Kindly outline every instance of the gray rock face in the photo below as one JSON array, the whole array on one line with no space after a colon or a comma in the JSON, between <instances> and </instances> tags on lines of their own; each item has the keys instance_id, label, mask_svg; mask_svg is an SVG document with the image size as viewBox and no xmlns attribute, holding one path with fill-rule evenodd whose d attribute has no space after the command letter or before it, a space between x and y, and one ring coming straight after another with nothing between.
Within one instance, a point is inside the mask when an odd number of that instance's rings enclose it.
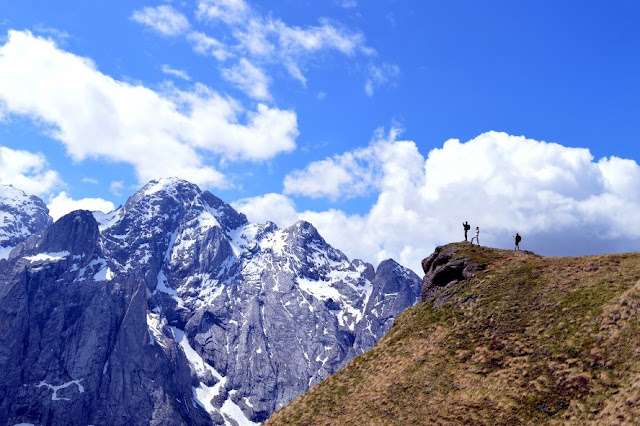
<instances>
[{"instance_id":1,"label":"gray rock face","mask_svg":"<svg viewBox=\"0 0 640 426\"><path fill-rule=\"evenodd\" d=\"M422 267L425 274L422 281L422 287L420 299L423 302L432 302L437 306L449 300L451 295L449 291L452 285L464 280L470 279L476 271L483 270L486 266L471 262L467 257L458 255L456 245L437 246L433 253L422 261Z\"/></svg>"},{"instance_id":2,"label":"gray rock face","mask_svg":"<svg viewBox=\"0 0 640 426\"><path fill-rule=\"evenodd\" d=\"M311 224L302 221L282 230L272 223L253 224L214 195L178 178L150 182L127 201L124 207L108 215L95 215L78 210L19 244L0 272L0 358L0 371L7 379L0 384L0 424L27 422L38 424L250 424L266 420L271 413L370 347L389 329L396 315L418 300L421 282L416 275L389 259L376 268L359 260L352 260L326 243Z\"/></svg>"},{"instance_id":3,"label":"gray rock face","mask_svg":"<svg viewBox=\"0 0 640 426\"><path fill-rule=\"evenodd\" d=\"M209 417L196 403L191 392L191 374L184 354L172 338L156 338L149 330L145 283L135 274L123 274L115 281L101 247L97 223L90 212L77 211L62 218L42 233L32 236L17 248L0 278L0 371L4 377L0 384L0 424L28 423L58 425L115 424L140 424L140 420L153 424L209 424ZM169 330L159 328L153 332L160 334Z\"/></svg>"},{"instance_id":4,"label":"gray rock face","mask_svg":"<svg viewBox=\"0 0 640 426\"><path fill-rule=\"evenodd\" d=\"M28 196L24 192L9 185L4 185L0 184L0 259L6 259L12 249L31 235L42 230L52 222L49 212L45 204L40 198L33 196Z\"/></svg>"}]
</instances>

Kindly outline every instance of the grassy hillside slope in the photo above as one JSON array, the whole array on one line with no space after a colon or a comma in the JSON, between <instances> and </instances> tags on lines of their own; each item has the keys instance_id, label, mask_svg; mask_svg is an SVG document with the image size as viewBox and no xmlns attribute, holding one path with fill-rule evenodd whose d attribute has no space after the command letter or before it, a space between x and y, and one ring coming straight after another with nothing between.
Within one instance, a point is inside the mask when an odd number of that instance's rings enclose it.
<instances>
[{"instance_id":1,"label":"grassy hillside slope","mask_svg":"<svg viewBox=\"0 0 640 426\"><path fill-rule=\"evenodd\" d=\"M640 253L569 258L546 258L526 253L455 244L456 254L487 267L471 279L452 284L452 299L439 306L424 302L402 313L388 334L373 348L272 416L267 424L352 425L471 424L620 424L640 422Z\"/></svg>"}]
</instances>

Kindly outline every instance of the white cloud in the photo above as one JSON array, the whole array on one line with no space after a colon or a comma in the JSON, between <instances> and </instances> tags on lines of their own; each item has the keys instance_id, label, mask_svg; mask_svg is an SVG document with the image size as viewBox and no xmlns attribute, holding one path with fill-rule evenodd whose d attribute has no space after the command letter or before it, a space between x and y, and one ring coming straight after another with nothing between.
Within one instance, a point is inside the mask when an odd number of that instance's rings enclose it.
<instances>
[{"instance_id":1,"label":"white cloud","mask_svg":"<svg viewBox=\"0 0 640 426\"><path fill-rule=\"evenodd\" d=\"M306 88L307 80L302 71L299 67L298 64L288 59L283 59L282 64L288 72L292 78L299 81Z\"/></svg>"},{"instance_id":2,"label":"white cloud","mask_svg":"<svg viewBox=\"0 0 640 426\"><path fill-rule=\"evenodd\" d=\"M267 100L271 98L268 87L269 82L267 77L264 73L245 58L241 58L238 64L230 68L223 69L222 74L223 78L232 83L252 98L259 100Z\"/></svg>"},{"instance_id":3,"label":"white cloud","mask_svg":"<svg viewBox=\"0 0 640 426\"><path fill-rule=\"evenodd\" d=\"M166 93L158 93L144 86L128 84L101 73L90 60L58 49L52 41L36 37L28 32L10 31L6 43L0 46L0 106L2 113L27 116L49 125L49 135L64 144L69 155L77 162L91 157L132 164L141 183L168 175L181 177L206 187L224 186L229 184L220 172L203 163L199 150L210 151L228 159L264 160L295 148L295 139L298 134L296 113L260 105L253 111L245 111L237 101L220 95L203 85L197 83L191 91L181 91L167 85Z\"/></svg>"},{"instance_id":4,"label":"white cloud","mask_svg":"<svg viewBox=\"0 0 640 426\"><path fill-rule=\"evenodd\" d=\"M241 199L231 203L233 208L246 214L252 222L259 223L264 223L268 221L274 222L280 227L285 227L289 226L297 221L299 216L295 208L293 201L284 195L272 193L269 193L264 195L250 198Z\"/></svg>"},{"instance_id":5,"label":"white cloud","mask_svg":"<svg viewBox=\"0 0 640 426\"><path fill-rule=\"evenodd\" d=\"M400 70L399 65L384 63L380 65L370 65L367 79L364 86L365 92L368 96L373 96L375 88L379 87L391 81L400 74Z\"/></svg>"},{"instance_id":6,"label":"white cloud","mask_svg":"<svg viewBox=\"0 0 640 426\"><path fill-rule=\"evenodd\" d=\"M368 54L370 53L369 48L366 48L364 35L359 32L351 32L326 20L321 20L319 25L306 28L294 27L290 27L280 20L272 21L273 31L277 34L281 48L290 53L296 53L301 51L308 52L314 52L325 49L329 49L336 50L347 55L353 55L359 51Z\"/></svg>"},{"instance_id":7,"label":"white cloud","mask_svg":"<svg viewBox=\"0 0 640 426\"><path fill-rule=\"evenodd\" d=\"M198 19L211 20L220 20L227 23L237 23L243 20L250 10L249 6L242 0L201 0L198 4L196 15Z\"/></svg>"},{"instance_id":8,"label":"white cloud","mask_svg":"<svg viewBox=\"0 0 640 426\"><path fill-rule=\"evenodd\" d=\"M315 198L327 197L334 200L342 196L355 196L364 194L371 187L372 171L367 165L358 160L368 161L364 157L370 154L369 150L359 150L352 153L347 153L328 159L311 163L303 170L296 170L287 175L284 180L284 194L290 194L303 195Z\"/></svg>"},{"instance_id":9,"label":"white cloud","mask_svg":"<svg viewBox=\"0 0 640 426\"><path fill-rule=\"evenodd\" d=\"M187 36L187 40L191 42L195 52L204 55L210 55L222 61L233 55L227 51L223 43L220 42L214 38L210 37L203 33L194 31L189 33Z\"/></svg>"},{"instance_id":10,"label":"white cloud","mask_svg":"<svg viewBox=\"0 0 640 426\"><path fill-rule=\"evenodd\" d=\"M41 196L48 193L55 188L62 184L62 180L56 171L50 169L45 157L39 153L35 154L24 150L14 150L0 145L0 183L5 184L10 184L30 194Z\"/></svg>"},{"instance_id":11,"label":"white cloud","mask_svg":"<svg viewBox=\"0 0 640 426\"><path fill-rule=\"evenodd\" d=\"M381 189L385 169L394 164L413 161L415 167L416 160L422 159L414 144L403 142L395 142L399 130L393 129L386 139L379 129L376 133L375 140L367 147L348 152L309 164L305 169L292 171L284 179L284 194L302 195L314 198L320 198L324 197L334 200L344 197L349 198L364 195L375 189ZM416 165L421 168L421 163Z\"/></svg>"},{"instance_id":12,"label":"white cloud","mask_svg":"<svg viewBox=\"0 0 640 426\"><path fill-rule=\"evenodd\" d=\"M169 5L162 5L157 7L146 7L133 13L131 19L141 24L145 25L166 36L175 36L186 32L189 28L189 21L184 15Z\"/></svg>"},{"instance_id":13,"label":"white cloud","mask_svg":"<svg viewBox=\"0 0 640 426\"><path fill-rule=\"evenodd\" d=\"M268 34L274 31L273 25L266 22L259 18L251 19L244 25L232 29L234 38L236 38L240 44L241 49L254 56L259 57L269 57L277 54L277 48L275 44L277 40L270 40Z\"/></svg>"},{"instance_id":14,"label":"white cloud","mask_svg":"<svg viewBox=\"0 0 640 426\"><path fill-rule=\"evenodd\" d=\"M256 111L246 112L246 124L238 123L238 117L243 111L239 103L228 98L223 97L201 84L197 84L192 92L174 91L173 95L176 102L185 106L189 126L183 130L182 136L194 146L218 153L232 159L246 159L258 161L271 158L281 152L292 151L295 147L295 139L298 135L297 124L297 117L294 112L281 110L262 104L257 105Z\"/></svg>"},{"instance_id":15,"label":"white cloud","mask_svg":"<svg viewBox=\"0 0 640 426\"><path fill-rule=\"evenodd\" d=\"M47 206L50 212L50 215L55 221L66 214L76 210L100 211L106 213L114 210L114 204L110 201L99 198L86 198L75 200L71 198L63 191L56 196L51 198Z\"/></svg>"},{"instance_id":16,"label":"white cloud","mask_svg":"<svg viewBox=\"0 0 640 426\"><path fill-rule=\"evenodd\" d=\"M88 177L84 177L80 180L84 183L94 184L98 184L99 182L97 179Z\"/></svg>"},{"instance_id":17,"label":"white cloud","mask_svg":"<svg viewBox=\"0 0 640 426\"><path fill-rule=\"evenodd\" d=\"M161 67L162 72L168 75L171 75L187 81L191 80L189 75L183 70L174 69L169 66L170 65L164 64Z\"/></svg>"},{"instance_id":18,"label":"white cloud","mask_svg":"<svg viewBox=\"0 0 640 426\"><path fill-rule=\"evenodd\" d=\"M425 159L412 141L398 141L393 133L385 139L376 137L369 147L335 157L329 160L331 166L343 166L345 159L365 151L369 152L369 161L380 169L368 180L378 193L377 201L365 215L351 215L336 209L317 212L296 210L292 200L283 195L272 194L255 199L245 199L239 207L252 220L259 218L261 222L271 216L288 219L287 226L299 218L312 222L329 242L351 256L375 262L391 257L420 273L420 261L438 245L461 240L463 219L481 228L480 241L485 245L512 249L512 236L518 231L523 237L522 247L547 255L576 255L637 249L640 236L640 193L640 168L635 161L613 157L595 161L587 149L573 148L496 132L487 132L465 143L449 139L441 148L432 150ZM321 168L326 166L324 159L305 168L305 177L313 176L314 164ZM337 196L349 196L351 192L337 185ZM353 169L342 167L347 173Z\"/></svg>"},{"instance_id":19,"label":"white cloud","mask_svg":"<svg viewBox=\"0 0 640 426\"><path fill-rule=\"evenodd\" d=\"M640 201L640 192L638 186L638 182L640 182L640 169L635 161L628 159L623 159L616 157L602 158L598 163L600 173L601 172L605 187L608 191L622 198L631 200L635 202Z\"/></svg>"}]
</instances>

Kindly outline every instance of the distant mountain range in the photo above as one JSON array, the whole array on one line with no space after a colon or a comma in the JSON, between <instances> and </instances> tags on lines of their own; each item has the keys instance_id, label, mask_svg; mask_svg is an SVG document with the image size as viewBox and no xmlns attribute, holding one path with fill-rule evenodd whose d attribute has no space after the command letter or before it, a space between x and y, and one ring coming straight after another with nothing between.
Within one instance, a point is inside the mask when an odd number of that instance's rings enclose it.
<instances>
[{"instance_id":1,"label":"distant mountain range","mask_svg":"<svg viewBox=\"0 0 640 426\"><path fill-rule=\"evenodd\" d=\"M211 193L180 179L164 179L150 182L113 213L103 214L76 210L53 223L43 202L9 186L0 187L0 374L0 424L69 425L108 424L112 425L251 424L264 421L276 410L357 356L371 348L390 328L396 316L419 299L421 280L411 271L388 259L376 267L359 260L349 260L343 253L327 244L310 223L301 221L283 230L272 223L254 224Z\"/></svg>"}]
</instances>

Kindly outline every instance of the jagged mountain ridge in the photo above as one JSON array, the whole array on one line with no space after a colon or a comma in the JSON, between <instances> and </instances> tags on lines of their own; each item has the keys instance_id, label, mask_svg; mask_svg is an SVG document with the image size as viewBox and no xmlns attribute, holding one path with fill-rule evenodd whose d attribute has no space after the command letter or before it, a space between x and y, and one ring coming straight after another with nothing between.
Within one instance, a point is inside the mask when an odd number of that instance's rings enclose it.
<instances>
[{"instance_id":1,"label":"jagged mountain ridge","mask_svg":"<svg viewBox=\"0 0 640 426\"><path fill-rule=\"evenodd\" d=\"M99 223L81 212L74 213L27 240L12 253L3 269L1 285L12 291L25 290L11 297L22 301L24 309L33 309L33 291L44 286L55 292L48 281L63 282L71 300L91 288L91 301L102 308L98 314L81 304L77 305L79 318L110 317L111 329L90 342L101 348L89 358L92 371L68 369L72 355L63 343L45 342L61 348L62 365L45 371L36 369L0 388L6 392L26 380L19 402L4 400L7 419L29 421L23 412L58 424L60 398L39 406L31 400L43 399L56 386L67 385L57 391L71 393L96 416L112 413L114 406L128 407L120 417L107 414L114 425L142 419L156 419L163 424L251 423L265 420L276 409L371 346L387 331L396 315L417 300L420 282L416 275L389 259L376 268L359 260L349 261L344 254L328 245L310 223L300 222L283 230L271 223L256 225L210 193L177 178L150 182L127 201L126 205L108 215L96 215ZM122 379L135 372L124 358L112 358L121 340L112 336L115 328L125 341L137 343L134 356L143 367L135 385L154 395L149 404L141 403L142 394L125 401L117 396L128 389ZM23 371L26 366L15 365L15 352L0 358L0 367ZM160 386L155 382L157 373L167 375L173 370L183 372ZM35 284L20 271L49 271L44 278L34 273ZM76 417L89 424L95 420L79 407ZM95 404L95 392L99 389L106 404ZM0 316L5 312L13 311L0 300ZM48 327L55 317L49 312L43 320ZM62 300L53 311L68 311ZM19 335L23 321L11 324ZM69 221L75 226L72 230L60 227ZM130 325L123 335L121 325L127 320ZM60 232L82 237L64 239ZM156 369L151 367L157 359L163 360ZM191 382L185 387L185 370ZM77 243L88 238L92 243Z\"/></svg>"},{"instance_id":2,"label":"jagged mountain ridge","mask_svg":"<svg viewBox=\"0 0 640 426\"><path fill-rule=\"evenodd\" d=\"M398 316L393 328L374 347L273 415L266 425L423 424L491 424L502 425L525 424L637 424L640 413L640 253L561 258L543 257L530 252L493 249L465 243L457 243L440 247L422 263L425 272L421 302Z\"/></svg>"}]
</instances>

